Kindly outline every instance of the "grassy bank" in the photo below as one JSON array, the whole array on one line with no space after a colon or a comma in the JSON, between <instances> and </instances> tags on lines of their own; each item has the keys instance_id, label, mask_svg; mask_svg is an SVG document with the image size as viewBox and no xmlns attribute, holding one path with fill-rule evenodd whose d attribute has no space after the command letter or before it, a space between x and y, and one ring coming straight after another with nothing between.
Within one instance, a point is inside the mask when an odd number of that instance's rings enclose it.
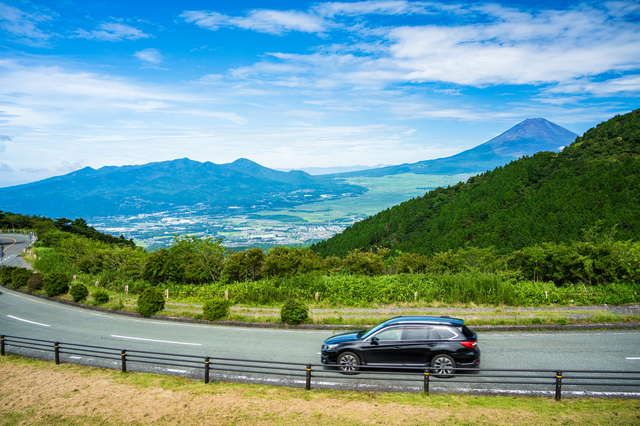
<instances>
[{"instance_id":1,"label":"grassy bank","mask_svg":"<svg viewBox=\"0 0 640 426\"><path fill-rule=\"evenodd\" d=\"M343 424L347 425L364 424L511 425L527 425L627 425L638 424L640 413L640 401L613 399L565 399L560 402L547 398L443 395L315 390L311 391L262 385L231 384L218 382L209 384L182 378L143 373L128 373L68 364L56 365L52 362L36 360L10 355L0 358L0 379L3 383L0 410L0 424L17 425L171 424Z\"/></svg>"},{"instance_id":2,"label":"grassy bank","mask_svg":"<svg viewBox=\"0 0 640 426\"><path fill-rule=\"evenodd\" d=\"M449 304L420 302L400 303L390 305L368 304L364 307L335 306L321 301L308 303L310 319L308 323L331 325L348 325L356 327L376 324L397 315L447 315L463 319L469 326L486 325L554 325L640 322L640 315L636 306L623 307L547 305L538 307L516 307L468 304ZM226 320L246 322L280 323L280 303L265 305L256 305L238 304L231 306L230 313ZM165 309L156 315L199 319L203 318L202 301L196 298L179 298L172 296L166 300ZM101 307L115 311L123 311L136 312L137 295L126 294L110 291L110 302L99 305L93 300L91 294L82 304ZM62 300L72 301L72 297L68 294L57 297Z\"/></svg>"}]
</instances>

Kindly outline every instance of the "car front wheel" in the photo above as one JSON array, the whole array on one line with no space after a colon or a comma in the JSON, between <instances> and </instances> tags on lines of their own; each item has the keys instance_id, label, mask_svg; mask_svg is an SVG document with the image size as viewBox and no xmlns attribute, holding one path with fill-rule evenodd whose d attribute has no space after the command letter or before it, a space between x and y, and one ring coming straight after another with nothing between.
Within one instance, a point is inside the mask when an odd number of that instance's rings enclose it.
<instances>
[{"instance_id":1,"label":"car front wheel","mask_svg":"<svg viewBox=\"0 0 640 426\"><path fill-rule=\"evenodd\" d=\"M346 374L352 374L358 371L360 367L360 361L359 356L352 352L344 352L340 354L337 360L337 363L341 371Z\"/></svg>"},{"instance_id":2,"label":"car front wheel","mask_svg":"<svg viewBox=\"0 0 640 426\"><path fill-rule=\"evenodd\" d=\"M455 372L456 364L454 359L447 355L442 354L434 357L431 362L431 373L440 377L446 378L451 376Z\"/></svg>"}]
</instances>

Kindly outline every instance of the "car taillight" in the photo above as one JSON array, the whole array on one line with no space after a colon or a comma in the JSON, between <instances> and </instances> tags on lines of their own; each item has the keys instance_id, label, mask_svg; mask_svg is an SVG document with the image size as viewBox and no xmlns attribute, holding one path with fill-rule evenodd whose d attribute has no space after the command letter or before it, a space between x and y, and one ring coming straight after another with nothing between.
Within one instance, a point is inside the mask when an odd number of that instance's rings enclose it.
<instances>
[{"instance_id":1,"label":"car taillight","mask_svg":"<svg viewBox=\"0 0 640 426\"><path fill-rule=\"evenodd\" d=\"M477 346L477 342L475 341L466 341L464 342L460 342L460 344L470 349L472 349L476 347Z\"/></svg>"}]
</instances>

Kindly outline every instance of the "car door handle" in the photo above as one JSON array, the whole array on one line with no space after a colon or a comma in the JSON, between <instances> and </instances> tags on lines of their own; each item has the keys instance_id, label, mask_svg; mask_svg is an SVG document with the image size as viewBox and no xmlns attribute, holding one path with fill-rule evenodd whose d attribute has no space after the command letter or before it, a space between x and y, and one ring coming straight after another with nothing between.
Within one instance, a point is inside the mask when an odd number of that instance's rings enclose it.
<instances>
[{"instance_id":1,"label":"car door handle","mask_svg":"<svg viewBox=\"0 0 640 426\"><path fill-rule=\"evenodd\" d=\"M402 347L397 345L392 347L395 349L399 349Z\"/></svg>"}]
</instances>

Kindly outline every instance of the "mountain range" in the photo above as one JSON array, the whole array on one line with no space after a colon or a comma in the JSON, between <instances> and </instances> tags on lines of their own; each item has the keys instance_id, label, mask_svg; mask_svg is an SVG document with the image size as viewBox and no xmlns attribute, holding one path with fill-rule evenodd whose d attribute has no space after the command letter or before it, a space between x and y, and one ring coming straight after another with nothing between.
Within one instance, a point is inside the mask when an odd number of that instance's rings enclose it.
<instances>
[{"instance_id":1,"label":"mountain range","mask_svg":"<svg viewBox=\"0 0 640 426\"><path fill-rule=\"evenodd\" d=\"M228 164L203 163L186 158L170 161L118 167L110 166L95 169L87 167L68 174L22 185L0 188L1 209L18 213L56 217L85 217L145 214L166 211L180 207L201 209L211 213L224 213L236 208L252 211L285 207L334 198L359 196L368 190L364 187L344 182L343 178L359 176L379 177L404 173L433 174L480 173L508 163L514 159L540 151L557 151L572 142L577 135L546 120L538 118L526 120L490 141L451 157L361 171L313 176L301 171L282 172L264 167L247 159L240 159Z\"/></svg>"},{"instance_id":2,"label":"mountain range","mask_svg":"<svg viewBox=\"0 0 640 426\"><path fill-rule=\"evenodd\" d=\"M282 172L270 169L246 159L240 159L227 164L202 163L186 158L170 161L131 166L94 168L89 167L61 176L27 184L0 189L1 209L18 213L37 215L76 217L127 215L165 211L181 206L190 207L197 206L210 212L227 212L231 208L272 208L319 200L329 196L337 197L359 195L367 190L362 187L331 180L319 179L301 171Z\"/></svg>"}]
</instances>

